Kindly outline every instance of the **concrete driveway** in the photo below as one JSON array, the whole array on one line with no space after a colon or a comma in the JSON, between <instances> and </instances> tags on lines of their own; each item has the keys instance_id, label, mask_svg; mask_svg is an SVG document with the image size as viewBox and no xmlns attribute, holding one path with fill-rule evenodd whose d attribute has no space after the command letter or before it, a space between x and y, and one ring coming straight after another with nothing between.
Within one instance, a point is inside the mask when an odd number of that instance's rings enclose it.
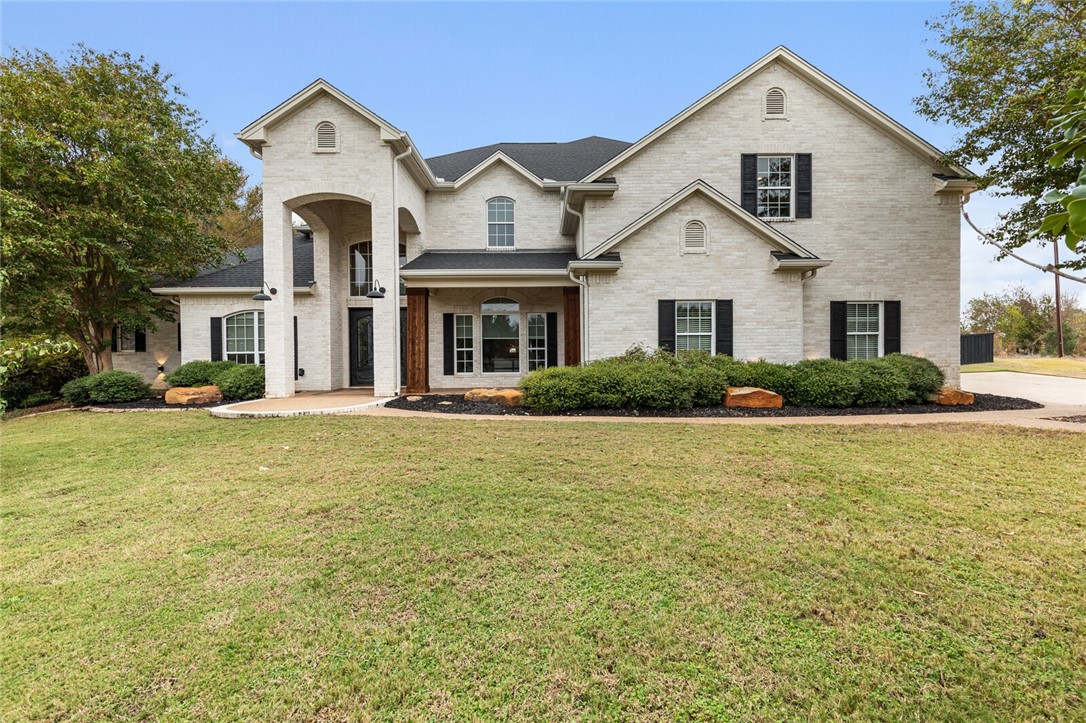
<instances>
[{"instance_id":1,"label":"concrete driveway","mask_svg":"<svg viewBox=\"0 0 1086 723\"><path fill-rule=\"evenodd\" d=\"M1086 407L1086 379L1081 379L1012 372L977 372L961 374L961 388L971 392L1023 398L1044 404L1056 406L1075 405Z\"/></svg>"}]
</instances>

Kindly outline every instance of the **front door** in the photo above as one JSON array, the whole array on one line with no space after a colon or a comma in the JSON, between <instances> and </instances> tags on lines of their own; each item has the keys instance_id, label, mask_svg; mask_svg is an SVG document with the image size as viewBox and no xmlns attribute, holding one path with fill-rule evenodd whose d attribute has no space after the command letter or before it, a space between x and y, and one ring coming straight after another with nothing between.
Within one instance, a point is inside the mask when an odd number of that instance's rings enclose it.
<instances>
[{"instance_id":1,"label":"front door","mask_svg":"<svg viewBox=\"0 0 1086 723\"><path fill-rule=\"evenodd\" d=\"M374 382L373 331L373 309L353 308L349 310L349 346L350 382L351 386L372 386Z\"/></svg>"}]
</instances>

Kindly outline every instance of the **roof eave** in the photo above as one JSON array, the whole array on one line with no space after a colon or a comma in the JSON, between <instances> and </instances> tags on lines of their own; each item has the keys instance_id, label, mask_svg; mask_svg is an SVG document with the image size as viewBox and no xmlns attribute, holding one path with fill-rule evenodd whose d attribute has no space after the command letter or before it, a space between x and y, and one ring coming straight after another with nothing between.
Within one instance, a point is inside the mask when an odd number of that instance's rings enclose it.
<instances>
[{"instance_id":1,"label":"roof eave","mask_svg":"<svg viewBox=\"0 0 1086 723\"><path fill-rule=\"evenodd\" d=\"M153 287L149 290L156 295L167 296L184 296L188 295L195 296L224 295L254 295L260 291L261 287ZM293 288L293 294L298 295L309 295L315 293L315 284L313 285Z\"/></svg>"}]
</instances>

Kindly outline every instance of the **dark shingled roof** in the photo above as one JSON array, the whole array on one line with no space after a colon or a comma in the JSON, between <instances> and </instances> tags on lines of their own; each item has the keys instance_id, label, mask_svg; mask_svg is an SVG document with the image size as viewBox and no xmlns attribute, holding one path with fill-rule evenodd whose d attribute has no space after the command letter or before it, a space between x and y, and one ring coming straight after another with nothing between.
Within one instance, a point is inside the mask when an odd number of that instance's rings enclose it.
<instances>
[{"instance_id":1,"label":"dark shingled roof","mask_svg":"<svg viewBox=\"0 0 1086 723\"><path fill-rule=\"evenodd\" d=\"M259 288L264 280L263 251L262 245L254 245L243 250L247 261L241 262L239 255L233 254L228 256L223 266L203 271L193 278L178 282L163 282L151 288ZM313 243L309 236L303 233L295 232L293 239L294 270L294 288L310 286L314 278L313 251Z\"/></svg>"},{"instance_id":2,"label":"dark shingled roof","mask_svg":"<svg viewBox=\"0 0 1086 723\"><path fill-rule=\"evenodd\" d=\"M541 179L569 182L578 181L629 147L631 143L595 136L564 143L499 143L431 158L426 160L435 175L447 181L456 181L499 150Z\"/></svg>"},{"instance_id":3,"label":"dark shingled roof","mask_svg":"<svg viewBox=\"0 0 1086 723\"><path fill-rule=\"evenodd\" d=\"M401 268L406 271L423 270L565 270L569 262L578 259L576 253L569 251L534 251L530 252L512 251L438 251L424 253ZM618 254L608 254L600 259L605 261L620 260Z\"/></svg>"}]
</instances>

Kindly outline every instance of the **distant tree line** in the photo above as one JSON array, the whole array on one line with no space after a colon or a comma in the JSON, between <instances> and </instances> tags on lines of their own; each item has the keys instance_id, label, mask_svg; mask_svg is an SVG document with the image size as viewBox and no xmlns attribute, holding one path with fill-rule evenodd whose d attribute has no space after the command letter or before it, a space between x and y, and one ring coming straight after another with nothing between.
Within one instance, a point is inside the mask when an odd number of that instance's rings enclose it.
<instances>
[{"instance_id":1,"label":"distant tree line","mask_svg":"<svg viewBox=\"0 0 1086 723\"><path fill-rule=\"evenodd\" d=\"M1057 351L1057 337L1054 299L1049 293L1033 294L1024 285L1013 285L998 293L986 293L969 301L962 318L962 331L968 333L996 332L998 336L997 352L1006 354L1055 355ZM1079 354L1086 346L1086 309L1075 294L1064 293L1062 300L1062 309L1065 355Z\"/></svg>"}]
</instances>

